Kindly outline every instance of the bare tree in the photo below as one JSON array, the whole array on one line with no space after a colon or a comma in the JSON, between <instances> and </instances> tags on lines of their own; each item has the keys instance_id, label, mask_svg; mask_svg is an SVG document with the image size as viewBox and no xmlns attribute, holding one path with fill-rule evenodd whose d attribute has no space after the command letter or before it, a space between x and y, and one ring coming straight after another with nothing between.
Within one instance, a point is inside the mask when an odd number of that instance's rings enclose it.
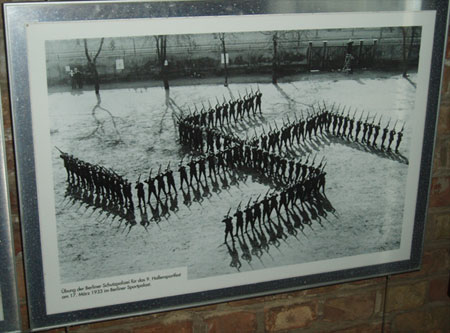
<instances>
[{"instance_id":1,"label":"bare tree","mask_svg":"<svg viewBox=\"0 0 450 333\"><path fill-rule=\"evenodd\" d=\"M402 48L403 66L403 77L407 77L408 75L407 74L408 64L411 54L413 47L415 35L415 27L402 27L401 30L402 30L403 42ZM409 32L410 32L410 39L409 48L407 45L407 40Z\"/></svg>"},{"instance_id":2,"label":"bare tree","mask_svg":"<svg viewBox=\"0 0 450 333\"><path fill-rule=\"evenodd\" d=\"M160 74L162 78L165 90L169 90L169 86L167 68L167 36L163 35L159 35L161 36L154 36L156 43L156 45L158 60L160 67Z\"/></svg>"},{"instance_id":3,"label":"bare tree","mask_svg":"<svg viewBox=\"0 0 450 333\"><path fill-rule=\"evenodd\" d=\"M87 39L84 39L84 43L85 53L88 63L88 70L92 73L94 82L95 92L98 96L100 87L99 82L99 75L97 69L96 61L102 49L102 47L104 42L104 38L101 38L100 44L98 49L94 57L90 57L87 44Z\"/></svg>"},{"instance_id":4,"label":"bare tree","mask_svg":"<svg viewBox=\"0 0 450 333\"><path fill-rule=\"evenodd\" d=\"M219 33L219 38L221 42L223 58L224 62L224 66L225 78L224 86L227 87L228 85L228 72L227 61L227 57L225 39L225 33Z\"/></svg>"}]
</instances>

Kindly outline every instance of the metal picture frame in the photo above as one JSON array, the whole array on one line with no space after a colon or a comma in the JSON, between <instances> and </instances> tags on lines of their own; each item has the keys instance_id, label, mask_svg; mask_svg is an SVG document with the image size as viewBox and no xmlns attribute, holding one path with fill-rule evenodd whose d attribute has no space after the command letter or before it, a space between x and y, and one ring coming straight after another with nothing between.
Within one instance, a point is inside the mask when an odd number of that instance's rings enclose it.
<instances>
[{"instance_id":1,"label":"metal picture frame","mask_svg":"<svg viewBox=\"0 0 450 333\"><path fill-rule=\"evenodd\" d=\"M0 212L0 257L2 264L2 269L0 273L0 331L7 332L20 331L19 305L18 301L15 262L13 243L12 228L10 213L9 195L7 177L7 171L6 162L7 160L4 139L3 124L3 116L0 114L0 155L1 159L0 168L0 203L1 207ZM0 102L0 110L2 108Z\"/></svg>"},{"instance_id":2,"label":"metal picture frame","mask_svg":"<svg viewBox=\"0 0 450 333\"><path fill-rule=\"evenodd\" d=\"M308 0L262 1L201 1L127 2L105 1L4 4L9 76L30 324L33 330L220 302L420 269L422 251L448 14L448 1L357 1ZM230 153L238 162L226 161L227 167L241 165L251 177L236 181L246 190L234 188L222 198L209 190L196 196L195 190L208 184L205 170L197 180L197 165L207 158L199 153L208 135L212 135L231 151L231 147L242 147L242 152ZM264 149L261 137L268 131L279 134L290 125L300 126L302 120L317 126L297 139L309 144L281 153L282 147L293 146L293 136ZM385 192L376 192L371 185L377 179L361 177L354 195L331 175L334 171L352 178L351 163L357 159L368 163L354 169L386 181ZM229 125L232 115L213 118L211 128L200 117L209 109L235 108L230 104L247 99L248 118L243 125ZM383 66L372 75L369 60L377 51L385 65L394 63L395 44L382 49L379 43L383 31L403 47L403 61L397 60L397 73L384 74ZM183 192L184 204L173 204L170 176L175 164L188 168L187 159L194 165L186 182L172 187L176 197ZM249 63L239 63L239 48L249 47L260 40L266 51L255 61L256 75ZM254 221L244 235L243 212L252 203L254 209L261 204L263 227ZM215 63L207 68L207 55L191 60L191 48L213 43L216 47L204 49L217 55ZM157 174L163 182L158 191L141 194L144 185L140 175L151 170L147 180L158 181L151 173L159 167ZM297 33L298 58L275 50ZM286 171L276 157L308 167L308 176ZM358 137L351 129L359 120L378 135ZM93 182L97 176L119 185L120 195ZM189 69L169 93L169 82L189 63ZM155 60L144 64L130 62L126 52ZM392 90L394 95L375 95L379 80ZM353 217L348 216L340 201L352 197ZM255 166L258 147L271 164ZM223 174L214 168L213 175L239 177L245 172L228 173L223 166ZM351 104L352 91L362 96L345 110L333 104ZM257 112L259 91L269 113ZM271 194L277 205L266 210L263 200ZM294 95L315 85L302 102ZM301 206L294 215L287 206L301 199ZM214 161L226 153L212 145ZM395 107L391 110L378 104L390 98ZM359 37L376 28L380 37ZM282 70L299 71L293 81ZM301 189L290 199L288 190L296 185ZM332 237L343 234L343 249ZM406 43L414 60L407 64ZM116 114L124 109L123 100L133 112ZM316 181L314 188L296 179ZM145 131L152 133L145 142L139 141ZM193 201L183 191L191 185ZM151 132L157 121L161 123L160 132ZM241 126L237 137L228 128ZM300 255L314 250L309 261ZM186 147L172 148L177 139ZM373 246L360 240L378 239ZM125 192L133 184L132 190L133 201ZM329 181L319 183L326 170ZM172 117L158 113L165 107ZM238 230L230 235L230 221ZM209 70L226 81L219 83ZM153 113L151 117L143 113L144 106ZM365 217L372 209L380 215ZM140 212L142 229L136 224ZM329 123L319 125L319 116ZM267 252L261 244L266 236ZM381 142L382 128L388 130ZM275 210L278 223L271 221ZM338 162L341 154L349 158Z\"/></svg>"}]
</instances>

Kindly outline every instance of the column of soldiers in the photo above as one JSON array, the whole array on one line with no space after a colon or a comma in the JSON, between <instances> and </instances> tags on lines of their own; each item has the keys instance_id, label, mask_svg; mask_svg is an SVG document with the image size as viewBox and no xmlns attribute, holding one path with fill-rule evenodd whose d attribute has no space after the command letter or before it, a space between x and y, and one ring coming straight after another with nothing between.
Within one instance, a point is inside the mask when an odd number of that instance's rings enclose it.
<instances>
[{"instance_id":1,"label":"column of soldiers","mask_svg":"<svg viewBox=\"0 0 450 333\"><path fill-rule=\"evenodd\" d=\"M140 223L146 227L149 223L147 219L147 204L149 205L152 215L151 220L158 222L160 221L162 217L168 218L171 214L170 211L174 212L178 212L178 198L177 189L175 183L174 173L170 166L170 161L165 170L161 172L161 164L155 176L152 175L153 169L150 169L148 178L141 182L141 174L136 182L135 190L137 190L138 202L138 206L141 212L141 216L146 218ZM145 187L144 183L147 183L147 194L146 196ZM163 192L165 196L161 196Z\"/></svg>"},{"instance_id":2,"label":"column of soldiers","mask_svg":"<svg viewBox=\"0 0 450 333\"><path fill-rule=\"evenodd\" d=\"M191 124L203 127L222 127L225 123L230 124L232 120L236 123L246 117L250 118L252 116L256 115L259 110L261 115L261 111L262 94L259 89L255 92L247 92L242 98L239 93L239 98L227 100L223 96L223 101L221 104L218 99L216 99L217 103L213 108L211 103L207 109L203 104L200 112L196 109L194 113L180 120L184 121L187 124Z\"/></svg>"},{"instance_id":3,"label":"column of soldiers","mask_svg":"<svg viewBox=\"0 0 450 333\"><path fill-rule=\"evenodd\" d=\"M248 233L248 225L250 225L253 233L255 230L255 225L257 220L261 230L261 223L265 224L266 222L271 221L272 212L275 212L277 217L279 217L283 208L287 214L298 201L301 204L312 199L321 192L324 193L325 189L326 173L324 170L326 163L322 165L323 159L318 167L314 167L314 161L309 167L306 163L296 162L296 169L300 171L295 174L290 172L291 177L286 179L286 183L283 189L278 193L274 192L270 195L268 190L263 199L259 200L260 196L254 201L250 199L245 208L241 209L240 203L234 214L230 215L230 210L222 221L225 225L225 243L229 234L234 242L233 236L237 236L240 231L243 236L244 232L244 219L245 221L245 233ZM234 235L233 234L233 215L235 219L236 230Z\"/></svg>"},{"instance_id":4,"label":"column of soldiers","mask_svg":"<svg viewBox=\"0 0 450 333\"><path fill-rule=\"evenodd\" d=\"M308 117L285 122L280 129L271 127L268 133L264 133L259 139L262 149L272 151L290 148L295 142L299 145L325 132L334 136L363 143L370 147L377 148L379 143L381 150L389 152L393 150L397 153L402 140L405 122L400 131L396 132L397 121L390 129L389 126L392 120L389 120L383 129L381 125L382 116L376 121L376 115L369 121L369 114L364 121L362 112L360 118L356 119L356 111L350 116L350 110L345 111L345 106L341 111L339 107L334 111L334 104L330 111L324 103L323 107L319 106L318 110L312 108L312 112L307 111ZM395 140L395 149L393 146Z\"/></svg>"},{"instance_id":5,"label":"column of soldiers","mask_svg":"<svg viewBox=\"0 0 450 333\"><path fill-rule=\"evenodd\" d=\"M396 121L390 129L391 120L390 118L384 127L381 125L382 121L382 116L376 121L377 115L373 116L372 121L369 120L370 116L368 113L363 121L364 112L361 113L359 119L355 119L356 109L352 116L350 116L350 109L345 114L345 107L340 112L339 108L334 112L332 107L332 111L328 113L326 121L327 131L332 134L350 140L363 143L370 147L377 148L379 143L379 148L383 151L390 152L394 149L395 153L399 153L399 147L402 140L405 122L398 133L396 129L398 121ZM394 141L396 141L395 148L393 146Z\"/></svg>"},{"instance_id":6,"label":"column of soldiers","mask_svg":"<svg viewBox=\"0 0 450 333\"><path fill-rule=\"evenodd\" d=\"M97 196L96 201L103 201L102 206L109 206L114 205L125 208L132 211L134 207L132 195L131 183L127 180L112 170L98 165L83 161L58 149L60 152L60 158L62 158L67 175L67 181L71 187L74 187L88 191L88 196L93 198L94 194Z\"/></svg>"}]
</instances>

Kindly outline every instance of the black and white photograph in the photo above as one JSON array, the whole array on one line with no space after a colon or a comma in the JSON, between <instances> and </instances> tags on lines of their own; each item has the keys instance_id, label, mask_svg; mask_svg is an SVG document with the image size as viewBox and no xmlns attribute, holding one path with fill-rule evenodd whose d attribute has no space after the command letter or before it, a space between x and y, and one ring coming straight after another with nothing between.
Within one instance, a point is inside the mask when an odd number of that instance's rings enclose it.
<instances>
[{"instance_id":1,"label":"black and white photograph","mask_svg":"<svg viewBox=\"0 0 450 333\"><path fill-rule=\"evenodd\" d=\"M36 170L39 208L46 305L49 314L297 277L410 259L424 126L432 40L433 13L386 14L274 15L143 20L136 22L102 22L62 23L59 30L51 24L31 24L27 31L31 102Z\"/></svg>"},{"instance_id":2,"label":"black and white photograph","mask_svg":"<svg viewBox=\"0 0 450 333\"><path fill-rule=\"evenodd\" d=\"M46 45L46 61L58 247L61 281L65 283L184 266L188 266L188 279L194 279L398 249L400 245L409 159L421 35L421 27L377 27L375 28L245 32L64 40L48 41Z\"/></svg>"}]
</instances>

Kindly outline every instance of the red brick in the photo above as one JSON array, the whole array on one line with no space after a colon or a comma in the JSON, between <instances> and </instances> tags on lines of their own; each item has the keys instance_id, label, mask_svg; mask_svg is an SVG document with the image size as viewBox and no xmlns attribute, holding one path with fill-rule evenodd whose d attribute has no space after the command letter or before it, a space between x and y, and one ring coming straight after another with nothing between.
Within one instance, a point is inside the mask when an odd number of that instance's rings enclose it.
<instances>
[{"instance_id":1,"label":"red brick","mask_svg":"<svg viewBox=\"0 0 450 333\"><path fill-rule=\"evenodd\" d=\"M377 324L373 324L359 325L354 327L337 330L330 331L330 333L378 333L382 332L382 324L380 323L375 323Z\"/></svg>"},{"instance_id":2,"label":"red brick","mask_svg":"<svg viewBox=\"0 0 450 333\"><path fill-rule=\"evenodd\" d=\"M450 215L447 213L443 214L438 214L430 216L427 222L426 233L426 238L428 241L450 239Z\"/></svg>"},{"instance_id":3,"label":"red brick","mask_svg":"<svg viewBox=\"0 0 450 333\"><path fill-rule=\"evenodd\" d=\"M446 214L448 215L442 215L438 217L436 223L435 227L434 234L436 240L445 240L443 239L449 240L450 238L450 215Z\"/></svg>"},{"instance_id":4,"label":"red brick","mask_svg":"<svg viewBox=\"0 0 450 333\"><path fill-rule=\"evenodd\" d=\"M442 80L441 95L446 95L450 93L450 66L448 65L446 65L444 68ZM446 60L447 64L450 60Z\"/></svg>"},{"instance_id":5,"label":"red brick","mask_svg":"<svg viewBox=\"0 0 450 333\"><path fill-rule=\"evenodd\" d=\"M433 169L435 170L446 169L450 167L450 140L448 139L441 139L436 141L436 143L434 159L433 164Z\"/></svg>"},{"instance_id":6,"label":"red brick","mask_svg":"<svg viewBox=\"0 0 450 333\"><path fill-rule=\"evenodd\" d=\"M317 303L313 303L309 303L299 304L295 305L271 308L272 309L266 309L265 314L265 327L267 332L273 332L285 330L289 330L308 327L317 317L317 312L318 308Z\"/></svg>"},{"instance_id":7,"label":"red brick","mask_svg":"<svg viewBox=\"0 0 450 333\"><path fill-rule=\"evenodd\" d=\"M138 327L133 329L133 333L175 333L173 332L182 333L188 333L193 332L193 326L191 321L184 321L180 322L166 324L160 323L156 324L152 324L145 326Z\"/></svg>"},{"instance_id":8,"label":"red brick","mask_svg":"<svg viewBox=\"0 0 450 333\"><path fill-rule=\"evenodd\" d=\"M444 273L448 272L450 267L450 255L448 247L443 249L438 249L429 251L425 251L422 262L421 272L427 274L443 272Z\"/></svg>"},{"instance_id":9,"label":"red brick","mask_svg":"<svg viewBox=\"0 0 450 333\"><path fill-rule=\"evenodd\" d=\"M450 312L450 307L448 304L447 306L437 307L432 308L427 310L423 310L403 313L399 314L393 319L392 326L392 330L395 332L429 332L432 330L438 330L442 329L444 332L449 328L449 324L448 315Z\"/></svg>"},{"instance_id":10,"label":"red brick","mask_svg":"<svg viewBox=\"0 0 450 333\"><path fill-rule=\"evenodd\" d=\"M24 331L28 331L29 327L28 314L28 310L26 305L25 304L21 304L23 305L20 305L20 315L22 323L22 330Z\"/></svg>"},{"instance_id":11,"label":"red brick","mask_svg":"<svg viewBox=\"0 0 450 333\"><path fill-rule=\"evenodd\" d=\"M406 285L394 286L388 286L386 305L386 311L389 312L401 310L405 310L415 308L421 306L425 301L428 288L428 283L425 281L415 283L411 283Z\"/></svg>"},{"instance_id":12,"label":"red brick","mask_svg":"<svg viewBox=\"0 0 450 333\"><path fill-rule=\"evenodd\" d=\"M450 38L447 39L446 54L446 59L450 59ZM450 33L450 29L449 27L449 31ZM449 35L450 37L450 34Z\"/></svg>"},{"instance_id":13,"label":"red brick","mask_svg":"<svg viewBox=\"0 0 450 333\"><path fill-rule=\"evenodd\" d=\"M222 315L211 317L205 320L209 333L219 333L238 332L247 333L256 332L257 327L256 316L253 312L235 312Z\"/></svg>"},{"instance_id":14,"label":"red brick","mask_svg":"<svg viewBox=\"0 0 450 333\"><path fill-rule=\"evenodd\" d=\"M325 302L323 312L325 321L333 321L352 320L369 318L374 313L376 300L376 293L368 293L346 297L342 297L330 299Z\"/></svg>"},{"instance_id":15,"label":"red brick","mask_svg":"<svg viewBox=\"0 0 450 333\"><path fill-rule=\"evenodd\" d=\"M449 276L445 276L447 277L442 277L431 280L430 279L429 286L429 301L433 302L434 301L450 301L450 299L448 295L448 290L450 285L449 282Z\"/></svg>"},{"instance_id":16,"label":"red brick","mask_svg":"<svg viewBox=\"0 0 450 333\"><path fill-rule=\"evenodd\" d=\"M22 241L20 229L20 225L18 223L14 223L15 219L16 221L17 216L12 215L11 218L13 222L13 229L14 247L15 255L17 256L18 254L22 252Z\"/></svg>"},{"instance_id":17,"label":"red brick","mask_svg":"<svg viewBox=\"0 0 450 333\"><path fill-rule=\"evenodd\" d=\"M450 177L433 177L432 180L430 195L430 207L436 208L437 207L441 207L450 206Z\"/></svg>"},{"instance_id":18,"label":"red brick","mask_svg":"<svg viewBox=\"0 0 450 333\"><path fill-rule=\"evenodd\" d=\"M438 273L447 273L450 267L449 249L445 248L440 249L425 251L423 256L420 270L406 273L392 275L391 280L396 281L407 279L411 279L424 277L426 275Z\"/></svg>"},{"instance_id":19,"label":"red brick","mask_svg":"<svg viewBox=\"0 0 450 333\"><path fill-rule=\"evenodd\" d=\"M17 278L18 292L19 302L26 302L25 283L23 260L22 253L16 255L16 268Z\"/></svg>"},{"instance_id":20,"label":"red brick","mask_svg":"<svg viewBox=\"0 0 450 333\"><path fill-rule=\"evenodd\" d=\"M146 315L130 317L125 318L106 321L102 321L93 323L87 325L83 325L73 326L69 328L68 332L100 332L104 330L116 327L134 326L143 325L142 323L147 321L154 321L156 317L155 313L150 315Z\"/></svg>"}]
</instances>

